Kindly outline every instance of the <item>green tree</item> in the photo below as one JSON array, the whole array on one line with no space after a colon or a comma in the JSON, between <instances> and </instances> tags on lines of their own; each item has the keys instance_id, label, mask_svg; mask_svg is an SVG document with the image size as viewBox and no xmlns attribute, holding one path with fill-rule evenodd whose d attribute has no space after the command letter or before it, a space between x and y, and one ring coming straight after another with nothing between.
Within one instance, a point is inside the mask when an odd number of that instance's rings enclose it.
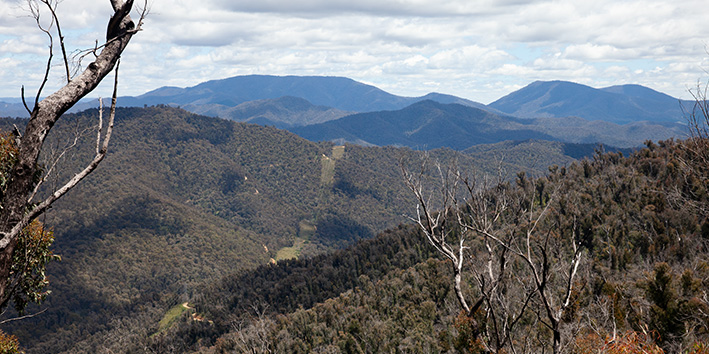
<instances>
[{"instance_id":1,"label":"green tree","mask_svg":"<svg viewBox=\"0 0 709 354\"><path fill-rule=\"evenodd\" d=\"M679 302L679 295L674 283L674 276L671 268L668 264L663 262L655 265L653 274L649 277L645 286L648 300L651 302L650 315L650 321L651 329L655 331L659 336L660 343L680 336L684 331L684 326L681 317L681 310Z\"/></svg>"},{"instance_id":2,"label":"green tree","mask_svg":"<svg viewBox=\"0 0 709 354\"><path fill-rule=\"evenodd\" d=\"M11 354L20 353L19 341L14 335L10 335L0 330L0 354Z\"/></svg>"}]
</instances>

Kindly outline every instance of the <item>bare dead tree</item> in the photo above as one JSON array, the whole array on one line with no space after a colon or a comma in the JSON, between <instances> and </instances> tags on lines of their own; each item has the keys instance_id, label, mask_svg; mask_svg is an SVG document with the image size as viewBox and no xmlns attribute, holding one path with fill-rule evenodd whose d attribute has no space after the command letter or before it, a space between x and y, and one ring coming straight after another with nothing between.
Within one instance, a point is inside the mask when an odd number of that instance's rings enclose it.
<instances>
[{"instance_id":1,"label":"bare dead tree","mask_svg":"<svg viewBox=\"0 0 709 354\"><path fill-rule=\"evenodd\" d=\"M274 325L274 321L266 315L267 305L263 309L258 306L252 306L253 314L250 319L232 323L232 328L236 333L234 343L235 349L242 353L265 354L274 352L272 340L269 337L269 333Z\"/></svg>"},{"instance_id":2,"label":"bare dead tree","mask_svg":"<svg viewBox=\"0 0 709 354\"><path fill-rule=\"evenodd\" d=\"M483 229L478 230L492 239L496 240L499 244L521 260L526 267L526 271L516 273L535 293L533 310L542 325L548 328L552 334L552 353L560 353L562 349L562 317L572 304L572 298L577 282L578 271L583 259L580 244L575 237L576 223L574 219L571 235L566 235L559 225L550 224L549 217L558 188L551 193L549 200L545 200L542 188L540 193L539 180L536 188L521 186L518 196L510 210L513 217L520 216L516 221L507 220L514 236L504 239Z\"/></svg>"},{"instance_id":3,"label":"bare dead tree","mask_svg":"<svg viewBox=\"0 0 709 354\"><path fill-rule=\"evenodd\" d=\"M137 23L130 16L135 0L109 0L114 12L108 23L105 42L92 51L93 61L78 75L72 76L56 9L59 2L54 0L28 0L29 9L40 30L47 35L49 43L49 53L44 76L36 95L31 110L25 99L23 86L22 91L23 103L30 114L30 118L22 135L18 137L18 151L15 162L11 169L0 203L0 308L4 308L12 295L17 275L11 272L14 251L20 234L25 227L94 170L105 157L112 132L115 113L118 79L117 75L120 57L133 35L140 31L148 9L146 0ZM48 133L64 113L95 88L110 73L115 70L116 75L114 81L113 94L109 116L106 123L101 113L98 125L95 155L89 164L43 200L35 200L39 186L47 178L42 178L38 160ZM67 82L65 86L40 101L41 96L49 77L52 66L55 42L59 43L62 55L62 60ZM45 9L51 15L48 26L40 17Z\"/></svg>"},{"instance_id":4,"label":"bare dead tree","mask_svg":"<svg viewBox=\"0 0 709 354\"><path fill-rule=\"evenodd\" d=\"M696 88L688 90L694 102L692 108L688 110L685 108L685 115L689 125L690 137L702 139L709 139L709 100L708 102L709 84L702 85L701 83L697 83Z\"/></svg>"},{"instance_id":5,"label":"bare dead tree","mask_svg":"<svg viewBox=\"0 0 709 354\"><path fill-rule=\"evenodd\" d=\"M426 189L427 159L415 174L402 167L406 185L412 190L417 200L417 216L411 219L417 223L430 244L452 264L454 275L453 283L457 299L463 309L471 318L477 309L482 309L485 315L484 325L473 323L486 333L484 344L488 351L534 352L538 349L529 335L521 332L517 327L522 320L539 323L550 330L552 339L545 345L551 346L554 353L561 352L563 315L571 305L583 253L575 235L575 223L570 232L564 232L550 221L549 215L552 211L557 189L546 191L544 181L539 179L535 187L522 173L517 189L506 183L501 171L493 183L483 178L483 182L462 175L457 167L435 164L437 189L433 192ZM474 289L467 291L463 289L464 279L470 279Z\"/></svg>"},{"instance_id":6,"label":"bare dead tree","mask_svg":"<svg viewBox=\"0 0 709 354\"><path fill-rule=\"evenodd\" d=\"M496 177L477 179L466 177L454 164L444 167L434 162L433 173L438 189L431 193L427 190L428 160L425 156L419 170L414 174L402 165L406 185L412 190L418 202L417 216L411 219L418 224L429 243L451 263L454 275L453 284L457 300L472 322L475 334L484 336L481 343L488 352L498 352L510 349L514 352L525 351L523 341L512 344L519 332L514 329L526 314L535 292L523 285L513 273L513 268L519 265L513 254L496 240L509 238L500 226L509 206L507 184L503 183L504 173L500 167ZM475 318L479 310L484 319L480 324ZM473 289L463 290L467 282ZM496 238L488 237L494 233Z\"/></svg>"},{"instance_id":7,"label":"bare dead tree","mask_svg":"<svg viewBox=\"0 0 709 354\"><path fill-rule=\"evenodd\" d=\"M687 184L691 186L697 184L705 186L709 184L709 83L703 84L699 81L695 88L688 90L693 99L692 108L687 108L682 106L688 126L689 136L684 143L684 153L679 158L685 177ZM682 190L671 191L670 197L674 198L677 204L696 208L701 213L705 215L709 214L709 203L702 202L700 197L693 192L692 188L686 188Z\"/></svg>"},{"instance_id":8,"label":"bare dead tree","mask_svg":"<svg viewBox=\"0 0 709 354\"><path fill-rule=\"evenodd\" d=\"M513 353L528 352L526 338L516 327L521 320L529 318L528 310L536 294L535 289L527 284L519 275L519 267L523 266L506 245L513 242L515 235L515 228L505 223L513 203L510 185L504 182L505 177L500 167L494 181L484 178L482 185L476 179L465 176L458 176L464 186L462 202L455 205L457 224L466 233L476 235L471 252L468 256L469 269L485 304L485 323L489 350L498 352L507 348Z\"/></svg>"},{"instance_id":9,"label":"bare dead tree","mask_svg":"<svg viewBox=\"0 0 709 354\"><path fill-rule=\"evenodd\" d=\"M427 161L422 161L420 170L414 174L410 173L402 164L402 172L405 178L405 183L414 194L418 202L417 209L417 217L412 220L418 224L430 244L442 255L452 262L454 274L454 287L457 299L463 309L469 314L475 312L482 302L478 300L473 307L469 306L462 289L462 277L465 260L465 253L468 248L467 242L470 235L460 232L455 226L455 218L450 213L455 213L454 206L458 203L454 202L460 181L452 167L444 170L440 164L436 164L440 193L434 196L440 199L439 204L434 207L431 199L434 195L427 195L425 179L428 174L427 167Z\"/></svg>"}]
</instances>

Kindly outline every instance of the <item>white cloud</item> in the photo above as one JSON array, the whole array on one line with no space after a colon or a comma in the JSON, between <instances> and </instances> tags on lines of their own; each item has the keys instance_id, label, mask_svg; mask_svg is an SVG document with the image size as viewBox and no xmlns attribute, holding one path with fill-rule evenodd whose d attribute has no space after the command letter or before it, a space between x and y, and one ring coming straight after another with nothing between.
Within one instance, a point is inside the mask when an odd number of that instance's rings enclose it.
<instances>
[{"instance_id":1,"label":"white cloud","mask_svg":"<svg viewBox=\"0 0 709 354\"><path fill-rule=\"evenodd\" d=\"M622 49L609 45L599 45L588 43L582 44L572 45L566 48L563 55L565 58L586 61L599 61L601 62L608 61L631 60L641 58L643 53L635 48L626 49Z\"/></svg>"},{"instance_id":2,"label":"white cloud","mask_svg":"<svg viewBox=\"0 0 709 354\"><path fill-rule=\"evenodd\" d=\"M434 54L431 58L431 66L441 69L457 70L469 70L483 73L496 67L500 63L514 58L510 54L502 50L495 48L487 48L476 45L471 45L462 48L446 49L440 51Z\"/></svg>"},{"instance_id":3,"label":"white cloud","mask_svg":"<svg viewBox=\"0 0 709 354\"><path fill-rule=\"evenodd\" d=\"M352 13L380 16L415 16L430 17L471 15L480 13L480 4L463 0L444 0L435 2L424 0L392 0L388 1L374 0L362 0L358 1L342 0L303 0L299 1L281 0L262 0L257 2L246 0L214 0L212 4L237 12L277 13L296 14L307 17L324 16L331 14Z\"/></svg>"},{"instance_id":4,"label":"white cloud","mask_svg":"<svg viewBox=\"0 0 709 354\"><path fill-rule=\"evenodd\" d=\"M48 51L47 40L45 37L38 35L29 35L27 36L23 36L19 38L11 38L6 40L0 41L0 53L25 54L29 54L38 56L47 55Z\"/></svg>"},{"instance_id":5,"label":"white cloud","mask_svg":"<svg viewBox=\"0 0 709 354\"><path fill-rule=\"evenodd\" d=\"M421 95L434 90L485 102L489 102L534 80L570 80L598 86L627 83L652 84L670 94L679 96L709 68L705 47L709 38L709 10L703 1L641 0L560 1L378 0L347 1L343 0L227 0L151 0L151 13L142 32L135 36L124 55L122 63L122 93L134 95L165 85L191 86L207 80L252 73L282 75L340 75L375 84L396 94ZM10 59L24 64L9 70L0 70L0 96L16 95L18 78L28 82L41 75L46 53L46 40L20 7L22 0L0 0L0 66ZM90 46L102 38L111 9L108 1L63 0L59 8L69 50ZM57 87L61 80L49 83Z\"/></svg>"},{"instance_id":6,"label":"white cloud","mask_svg":"<svg viewBox=\"0 0 709 354\"><path fill-rule=\"evenodd\" d=\"M487 71L491 75L499 76L516 77L530 77L534 75L536 71L532 68L528 66L523 66L514 64L506 63L497 68Z\"/></svg>"}]
</instances>

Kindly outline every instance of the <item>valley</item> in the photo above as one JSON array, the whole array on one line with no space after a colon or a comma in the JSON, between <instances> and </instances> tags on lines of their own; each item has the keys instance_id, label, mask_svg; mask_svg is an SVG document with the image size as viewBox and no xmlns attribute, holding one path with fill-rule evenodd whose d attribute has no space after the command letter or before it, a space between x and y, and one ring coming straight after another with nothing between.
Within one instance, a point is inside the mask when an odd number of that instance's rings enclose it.
<instances>
[{"instance_id":1,"label":"valley","mask_svg":"<svg viewBox=\"0 0 709 354\"><path fill-rule=\"evenodd\" d=\"M0 0L0 354L709 354L709 49L709 8L700 1L521 1L401 0L392 1Z\"/></svg>"},{"instance_id":2,"label":"valley","mask_svg":"<svg viewBox=\"0 0 709 354\"><path fill-rule=\"evenodd\" d=\"M572 232L582 233L589 258L605 280L623 289L612 294L630 302L645 298L631 282L641 283L650 266L669 261L678 271L685 263L673 261L678 244L663 235L671 229L698 250L705 246L702 240L705 220L693 211L675 226L677 207L656 185L682 183L667 161L686 150L672 139L657 146L646 142L683 136L685 129L670 112L665 117L643 116L636 121L583 119L578 111L528 112L541 101L532 95L531 103L506 106L511 98L486 106L444 95L428 95L420 99L404 99L343 78L247 77L202 84L200 92L212 86L235 96L247 94L228 86L245 79L254 87L278 88L283 81L312 95L307 98L271 98L254 95L199 107L190 102L191 89L170 88L144 95L136 104L163 97L158 105L117 109L116 134L103 165L47 213L42 222L56 230L54 250L63 260L49 264L52 294L43 305L30 307L44 315L8 325L29 353L118 351L199 352L239 351L257 330L275 342L308 353L329 346L364 351L463 348L461 318L454 306L456 299L447 281L451 270L412 223L418 201L404 183L400 166L416 167L422 160L460 167L460 173L487 181L500 176L510 189L540 190L540 203L555 188L575 204L573 216L583 223ZM81 130L96 122L96 109L66 115L52 131L50 146L63 147ZM65 178L89 161L94 136L82 135L72 157L60 160L58 180ZM599 301L610 291L587 277L588 287L578 301ZM314 84L334 80L351 100L330 98ZM694 281L703 284L705 257L699 252L690 256L697 266ZM432 191L446 186L433 169L424 173ZM631 88L607 88L600 97L639 94ZM2 118L0 126L5 131L24 124L22 119ZM608 233L620 220L632 224L619 234ZM703 188L694 184L693 201L704 203ZM195 114L184 109L199 110L206 114L242 113L221 118ZM634 276L625 280L618 278L621 269L632 269ZM633 201L633 208L617 208L618 200ZM553 214L568 228L569 215ZM683 299L690 302L698 292L686 290ZM635 328L631 322L616 323L627 331ZM695 326L698 338L703 338L701 323ZM359 99L350 86L365 93ZM323 332L322 325L339 332ZM377 106L365 105L376 97ZM294 93L276 90L273 95ZM639 220L654 220L651 226Z\"/></svg>"}]
</instances>

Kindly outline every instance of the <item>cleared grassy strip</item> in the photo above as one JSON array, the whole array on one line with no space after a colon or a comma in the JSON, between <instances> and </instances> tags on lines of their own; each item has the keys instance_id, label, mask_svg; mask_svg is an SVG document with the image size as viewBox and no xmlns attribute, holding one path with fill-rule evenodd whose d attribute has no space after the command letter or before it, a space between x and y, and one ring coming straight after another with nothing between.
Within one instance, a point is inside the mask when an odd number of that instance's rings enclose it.
<instances>
[{"instance_id":1,"label":"cleared grassy strip","mask_svg":"<svg viewBox=\"0 0 709 354\"><path fill-rule=\"evenodd\" d=\"M321 173L321 185L330 185L334 182L335 166L335 160L328 157L323 154L321 160L322 164Z\"/></svg>"},{"instance_id":2,"label":"cleared grassy strip","mask_svg":"<svg viewBox=\"0 0 709 354\"><path fill-rule=\"evenodd\" d=\"M295 240L293 246L281 248L276 254L275 261L298 258L304 245L316 232L316 226L311 222L307 220L302 220L299 224L299 229L298 236ZM321 160L321 186L331 187L334 182L336 160L340 159L344 157L345 147L341 145L332 147L332 158L322 153ZM322 202L322 194L320 198ZM325 192L326 188L322 190Z\"/></svg>"},{"instance_id":3,"label":"cleared grassy strip","mask_svg":"<svg viewBox=\"0 0 709 354\"><path fill-rule=\"evenodd\" d=\"M302 248L306 241L305 239L301 238L296 238L292 247L285 247L279 250L276 255L276 261L284 260L289 259L297 259L299 256Z\"/></svg>"},{"instance_id":4,"label":"cleared grassy strip","mask_svg":"<svg viewBox=\"0 0 709 354\"><path fill-rule=\"evenodd\" d=\"M334 146L332 149L331 157L327 157L324 153L321 158L322 165L321 174L321 184L327 186L332 184L334 180L335 169L336 161L344 156L345 150L345 146Z\"/></svg>"},{"instance_id":5,"label":"cleared grassy strip","mask_svg":"<svg viewBox=\"0 0 709 354\"><path fill-rule=\"evenodd\" d=\"M345 150L345 146L343 145L339 145L341 146L334 146L332 149L332 159L336 160L340 159L344 156Z\"/></svg>"},{"instance_id":6,"label":"cleared grassy strip","mask_svg":"<svg viewBox=\"0 0 709 354\"><path fill-rule=\"evenodd\" d=\"M186 312L192 310L183 304L178 304L169 309L163 317L158 324L158 328L157 332L153 334L153 336L158 334L166 330L172 326L182 314Z\"/></svg>"}]
</instances>

